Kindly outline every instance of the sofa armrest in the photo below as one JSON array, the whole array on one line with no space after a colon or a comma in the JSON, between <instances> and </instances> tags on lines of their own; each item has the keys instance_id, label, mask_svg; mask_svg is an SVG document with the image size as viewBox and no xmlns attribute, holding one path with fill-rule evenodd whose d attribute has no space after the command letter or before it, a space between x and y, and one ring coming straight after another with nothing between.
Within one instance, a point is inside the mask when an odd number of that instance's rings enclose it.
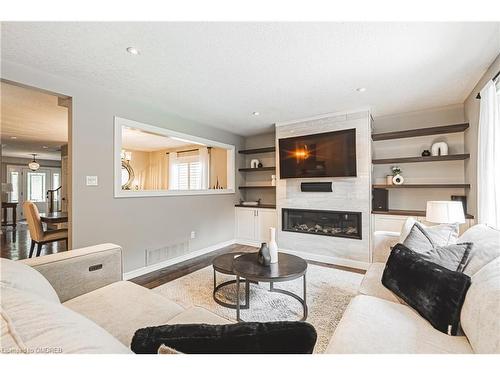
<instances>
[{"instance_id":1,"label":"sofa armrest","mask_svg":"<svg viewBox=\"0 0 500 375\"><path fill-rule=\"evenodd\" d=\"M35 269L43 275L53 287L58 295L61 302L63 302L121 280L123 272L122 267L122 250L120 246L111 243L107 243L40 257L26 259L21 261Z\"/></svg>"},{"instance_id":2,"label":"sofa armrest","mask_svg":"<svg viewBox=\"0 0 500 375\"><path fill-rule=\"evenodd\" d=\"M380 262L385 263L387 260L391 252L391 247L398 243L400 235L400 232L380 231L374 231L373 262Z\"/></svg>"}]
</instances>

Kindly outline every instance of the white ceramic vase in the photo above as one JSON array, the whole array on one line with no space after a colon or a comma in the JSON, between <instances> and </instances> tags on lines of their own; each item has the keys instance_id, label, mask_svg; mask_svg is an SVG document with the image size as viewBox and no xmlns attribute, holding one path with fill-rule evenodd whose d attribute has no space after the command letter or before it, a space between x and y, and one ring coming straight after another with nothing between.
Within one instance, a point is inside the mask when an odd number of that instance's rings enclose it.
<instances>
[{"instance_id":1,"label":"white ceramic vase","mask_svg":"<svg viewBox=\"0 0 500 375\"><path fill-rule=\"evenodd\" d=\"M274 227L270 227L270 241L268 245L270 255L271 259L271 264L273 263L277 263L278 261L278 247L276 241L276 230Z\"/></svg>"}]
</instances>

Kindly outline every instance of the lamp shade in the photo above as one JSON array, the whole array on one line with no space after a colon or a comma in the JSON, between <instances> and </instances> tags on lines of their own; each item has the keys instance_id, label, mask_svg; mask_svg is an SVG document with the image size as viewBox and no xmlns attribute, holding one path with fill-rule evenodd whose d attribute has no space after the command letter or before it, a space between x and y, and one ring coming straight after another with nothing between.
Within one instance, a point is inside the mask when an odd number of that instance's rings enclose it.
<instances>
[{"instance_id":1,"label":"lamp shade","mask_svg":"<svg viewBox=\"0 0 500 375\"><path fill-rule=\"evenodd\" d=\"M465 219L462 202L457 201L428 201L426 209L426 220L430 222L446 224L444 223L465 223Z\"/></svg>"}]
</instances>

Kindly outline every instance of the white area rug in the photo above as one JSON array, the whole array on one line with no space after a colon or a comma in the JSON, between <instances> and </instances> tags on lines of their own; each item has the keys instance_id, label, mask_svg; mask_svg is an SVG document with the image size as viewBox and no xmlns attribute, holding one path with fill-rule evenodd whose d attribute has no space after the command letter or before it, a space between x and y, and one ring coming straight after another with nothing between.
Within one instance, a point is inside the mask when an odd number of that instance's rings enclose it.
<instances>
[{"instance_id":1,"label":"white area rug","mask_svg":"<svg viewBox=\"0 0 500 375\"><path fill-rule=\"evenodd\" d=\"M309 265L307 273L307 301L309 313L307 321L314 326L318 334L318 339L315 349L315 353L323 353L350 300L355 296L363 276L359 274L315 265ZM201 306L219 315L232 320L236 320L236 311L219 305L213 300L213 270L210 266L158 287L153 290L187 308L194 305ZM299 320L302 316L302 307L300 303L291 297L281 294L269 292L269 283L260 283L260 285L250 284L250 310L241 310L241 318L248 321ZM280 283L275 283L275 287L291 291L302 297L302 278L296 280ZM221 300L234 301L235 293L234 284L221 289L218 296ZM230 279L231 277L217 273L217 284ZM242 283L240 295L244 293L244 287ZM240 302L244 303L243 297Z\"/></svg>"}]
</instances>

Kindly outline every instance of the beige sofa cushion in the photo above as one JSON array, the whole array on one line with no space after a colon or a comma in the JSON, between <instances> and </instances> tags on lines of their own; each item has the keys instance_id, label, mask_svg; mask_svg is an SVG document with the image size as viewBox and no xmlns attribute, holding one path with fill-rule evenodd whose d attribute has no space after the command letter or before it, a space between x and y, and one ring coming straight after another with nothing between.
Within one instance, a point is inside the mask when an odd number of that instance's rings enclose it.
<instances>
[{"instance_id":1,"label":"beige sofa cushion","mask_svg":"<svg viewBox=\"0 0 500 375\"><path fill-rule=\"evenodd\" d=\"M468 229L458 240L459 243L466 242L472 242L473 246L463 272L471 277L483 267L494 259L500 256L500 231L484 224L478 224Z\"/></svg>"},{"instance_id":2,"label":"beige sofa cushion","mask_svg":"<svg viewBox=\"0 0 500 375\"><path fill-rule=\"evenodd\" d=\"M166 324L230 324L235 322L226 319L209 311L202 307L195 306L188 309L179 314L167 322Z\"/></svg>"},{"instance_id":3,"label":"beige sofa cushion","mask_svg":"<svg viewBox=\"0 0 500 375\"><path fill-rule=\"evenodd\" d=\"M358 292L360 294L381 298L392 302L399 303L403 303L405 302L383 285L381 281L382 277L385 267L385 263L372 263L365 274L359 289Z\"/></svg>"},{"instance_id":4,"label":"beige sofa cushion","mask_svg":"<svg viewBox=\"0 0 500 375\"><path fill-rule=\"evenodd\" d=\"M500 354L500 257L489 263L473 276L471 285L467 293L466 298L461 313L461 323L462 327L476 353L495 353Z\"/></svg>"},{"instance_id":5,"label":"beige sofa cushion","mask_svg":"<svg viewBox=\"0 0 500 375\"><path fill-rule=\"evenodd\" d=\"M414 353L418 354L433 353L472 353L472 348L465 336L449 336L436 330L424 319L410 307L371 296L359 295L351 301L334 333L326 351L328 353Z\"/></svg>"},{"instance_id":6,"label":"beige sofa cushion","mask_svg":"<svg viewBox=\"0 0 500 375\"><path fill-rule=\"evenodd\" d=\"M31 293L50 302L61 303L56 292L49 282L38 272L32 268L20 262L0 258L0 283L5 286L9 286L18 290Z\"/></svg>"},{"instance_id":7,"label":"beige sofa cushion","mask_svg":"<svg viewBox=\"0 0 500 375\"><path fill-rule=\"evenodd\" d=\"M4 353L17 353L21 352L32 353L131 353L129 349L122 344L107 332L93 322L63 306L58 302L50 302L31 293L24 292L17 289L2 285L0 290L1 298L1 333L0 346Z\"/></svg>"},{"instance_id":8,"label":"beige sofa cushion","mask_svg":"<svg viewBox=\"0 0 500 375\"><path fill-rule=\"evenodd\" d=\"M87 317L106 330L128 347L136 330L140 328L165 324L175 316L184 311L182 307L155 292L128 281L120 281L64 302L65 306Z\"/></svg>"}]
</instances>

